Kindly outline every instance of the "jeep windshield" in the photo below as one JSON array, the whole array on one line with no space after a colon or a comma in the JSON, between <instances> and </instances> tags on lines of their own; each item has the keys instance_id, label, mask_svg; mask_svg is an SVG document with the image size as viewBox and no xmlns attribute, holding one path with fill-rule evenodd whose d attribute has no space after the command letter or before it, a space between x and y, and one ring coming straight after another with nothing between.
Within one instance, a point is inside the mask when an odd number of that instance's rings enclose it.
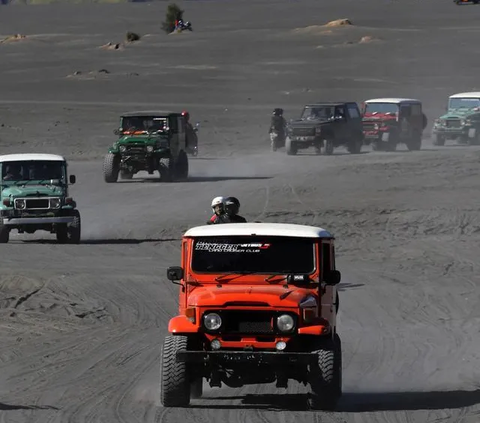
<instances>
[{"instance_id":1,"label":"jeep windshield","mask_svg":"<svg viewBox=\"0 0 480 423\"><path fill-rule=\"evenodd\" d=\"M191 266L194 272L203 273L241 273L250 274L254 273L265 274L281 274L294 273L309 274L315 271L315 249L313 241L305 238L283 237L253 237L231 236L229 237L202 237L194 240Z\"/></svg>"},{"instance_id":2,"label":"jeep windshield","mask_svg":"<svg viewBox=\"0 0 480 423\"><path fill-rule=\"evenodd\" d=\"M61 161L13 161L9 162L5 162L1 164L2 170L2 185L11 184L27 183L30 184L66 184L66 172L65 163Z\"/></svg>"},{"instance_id":3,"label":"jeep windshield","mask_svg":"<svg viewBox=\"0 0 480 423\"><path fill-rule=\"evenodd\" d=\"M365 110L364 114L368 114L373 116L377 114L389 114L394 115L398 113L399 108L398 104L392 103L366 103L365 108Z\"/></svg>"},{"instance_id":4,"label":"jeep windshield","mask_svg":"<svg viewBox=\"0 0 480 423\"><path fill-rule=\"evenodd\" d=\"M335 108L334 106L306 106L303 111L301 116L301 120L327 120L334 116Z\"/></svg>"},{"instance_id":5,"label":"jeep windshield","mask_svg":"<svg viewBox=\"0 0 480 423\"><path fill-rule=\"evenodd\" d=\"M451 98L449 101L449 109L459 109L464 108L471 109L475 108L480 107L480 99L476 98Z\"/></svg>"},{"instance_id":6,"label":"jeep windshield","mask_svg":"<svg viewBox=\"0 0 480 423\"><path fill-rule=\"evenodd\" d=\"M123 132L127 131L142 132L153 132L164 131L168 129L167 120L169 118L163 117L149 116L144 116L122 117L121 128Z\"/></svg>"}]
</instances>

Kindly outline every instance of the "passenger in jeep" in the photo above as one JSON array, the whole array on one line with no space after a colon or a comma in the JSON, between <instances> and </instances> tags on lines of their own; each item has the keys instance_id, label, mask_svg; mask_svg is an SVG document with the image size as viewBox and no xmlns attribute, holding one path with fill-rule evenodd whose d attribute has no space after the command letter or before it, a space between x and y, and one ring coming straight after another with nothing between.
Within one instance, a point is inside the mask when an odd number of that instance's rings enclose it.
<instances>
[{"instance_id":1,"label":"passenger in jeep","mask_svg":"<svg viewBox=\"0 0 480 423\"><path fill-rule=\"evenodd\" d=\"M246 219L238 214L240 206L239 200L235 197L229 197L225 199L224 204L225 213L222 215L217 217L213 222L213 224L226 223L247 223Z\"/></svg>"}]
</instances>

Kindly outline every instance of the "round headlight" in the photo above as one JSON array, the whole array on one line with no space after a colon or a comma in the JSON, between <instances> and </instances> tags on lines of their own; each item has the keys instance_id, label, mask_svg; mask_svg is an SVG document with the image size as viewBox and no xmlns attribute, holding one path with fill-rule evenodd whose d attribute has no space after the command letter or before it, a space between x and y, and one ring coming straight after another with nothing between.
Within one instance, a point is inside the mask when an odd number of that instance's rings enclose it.
<instances>
[{"instance_id":1,"label":"round headlight","mask_svg":"<svg viewBox=\"0 0 480 423\"><path fill-rule=\"evenodd\" d=\"M154 148L153 146L147 146L147 152L153 152Z\"/></svg>"},{"instance_id":2,"label":"round headlight","mask_svg":"<svg viewBox=\"0 0 480 423\"><path fill-rule=\"evenodd\" d=\"M121 152L125 152L126 151L126 147L125 145L121 145L119 148L120 153Z\"/></svg>"},{"instance_id":3,"label":"round headlight","mask_svg":"<svg viewBox=\"0 0 480 423\"><path fill-rule=\"evenodd\" d=\"M54 198L50 199L50 207L55 209L60 207L61 203L61 202L60 198Z\"/></svg>"},{"instance_id":4,"label":"round headlight","mask_svg":"<svg viewBox=\"0 0 480 423\"><path fill-rule=\"evenodd\" d=\"M288 332L292 330L293 330L295 324L293 319L291 315L284 314L277 317L277 326L280 331L284 332Z\"/></svg>"},{"instance_id":5,"label":"round headlight","mask_svg":"<svg viewBox=\"0 0 480 423\"><path fill-rule=\"evenodd\" d=\"M15 207L18 209L25 209L26 207L26 203L24 199L19 199L15 200Z\"/></svg>"},{"instance_id":6,"label":"round headlight","mask_svg":"<svg viewBox=\"0 0 480 423\"><path fill-rule=\"evenodd\" d=\"M221 317L216 313L211 313L204 315L204 323L205 327L209 330L217 330L221 327L222 321Z\"/></svg>"}]
</instances>

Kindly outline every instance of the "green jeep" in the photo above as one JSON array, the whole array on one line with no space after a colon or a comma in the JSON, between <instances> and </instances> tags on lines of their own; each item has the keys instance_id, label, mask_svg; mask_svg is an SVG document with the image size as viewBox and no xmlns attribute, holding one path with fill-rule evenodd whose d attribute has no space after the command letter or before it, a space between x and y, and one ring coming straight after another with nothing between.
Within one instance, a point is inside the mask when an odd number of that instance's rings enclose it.
<instances>
[{"instance_id":1,"label":"green jeep","mask_svg":"<svg viewBox=\"0 0 480 423\"><path fill-rule=\"evenodd\" d=\"M8 243L11 229L17 229L19 233L26 233L31 234L39 230L43 230L55 233L58 242L76 244L80 243L81 229L80 213L76 208L76 202L69 196L67 178L67 162L62 156L47 154L10 154L0 156L1 179L0 184L0 194L1 198L0 209L0 243ZM75 175L69 175L70 185L75 183Z\"/></svg>"},{"instance_id":2,"label":"green jeep","mask_svg":"<svg viewBox=\"0 0 480 423\"><path fill-rule=\"evenodd\" d=\"M189 168L187 153L186 138L186 124L184 116L180 113L164 111L127 112L121 116L119 129L114 130L114 134L119 136L105 157L103 166L104 178L107 183L117 182L119 174L121 179L132 179L133 175L141 171L145 171L152 175L157 170L162 181L187 180Z\"/></svg>"},{"instance_id":3,"label":"green jeep","mask_svg":"<svg viewBox=\"0 0 480 423\"><path fill-rule=\"evenodd\" d=\"M454 140L460 144L476 145L480 144L480 92L467 92L465 93L460 93L450 96L447 109L447 113L435 120L432 130L432 141L435 146L444 146L446 140Z\"/></svg>"}]
</instances>

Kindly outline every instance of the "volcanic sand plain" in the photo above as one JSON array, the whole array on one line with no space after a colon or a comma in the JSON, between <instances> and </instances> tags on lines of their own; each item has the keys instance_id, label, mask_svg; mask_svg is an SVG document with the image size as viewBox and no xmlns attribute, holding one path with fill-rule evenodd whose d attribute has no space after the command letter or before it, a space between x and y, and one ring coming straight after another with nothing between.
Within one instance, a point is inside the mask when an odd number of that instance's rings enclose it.
<instances>
[{"instance_id":1,"label":"volcanic sand plain","mask_svg":"<svg viewBox=\"0 0 480 423\"><path fill-rule=\"evenodd\" d=\"M295 422L477 422L480 409L479 272L480 234L480 147L432 146L429 137L432 121L444 111L448 94L478 89L479 48L476 44L480 7L433 0L248 1L200 1L180 3L194 31L170 36L160 30L167 3L12 5L0 7L0 153L46 152L65 155L78 182L70 188L82 215L82 244L57 246L51 234L13 235L9 244L1 246L0 301L0 420L6 422ZM337 240L337 265L342 274L338 328L344 347L344 396L334 414L306 410L306 388L292 382L286 391L267 385L214 389L205 386L205 396L187 409L163 409L159 404L160 351L169 320L177 311L177 287L166 280L166 267L179 264L181 235L187 228L204 223L210 214L209 202L216 195L233 195L241 199L241 214L250 220L318 225L333 232ZM269 151L268 124L273 107L283 107L287 118L297 117L305 103L321 100L357 101L384 96L421 98L429 121L421 151L372 152L368 146L357 156L338 148L333 156L317 156L308 149L295 156ZM103 180L101 159L115 139L114 133L121 112L147 109L190 110L193 122L200 122L200 155L190 160L190 178L187 182L163 183L148 175L138 174L131 180L107 185ZM353 25L325 28L327 21L348 18ZM141 34L140 41L124 43L127 30Z\"/></svg>"}]
</instances>

